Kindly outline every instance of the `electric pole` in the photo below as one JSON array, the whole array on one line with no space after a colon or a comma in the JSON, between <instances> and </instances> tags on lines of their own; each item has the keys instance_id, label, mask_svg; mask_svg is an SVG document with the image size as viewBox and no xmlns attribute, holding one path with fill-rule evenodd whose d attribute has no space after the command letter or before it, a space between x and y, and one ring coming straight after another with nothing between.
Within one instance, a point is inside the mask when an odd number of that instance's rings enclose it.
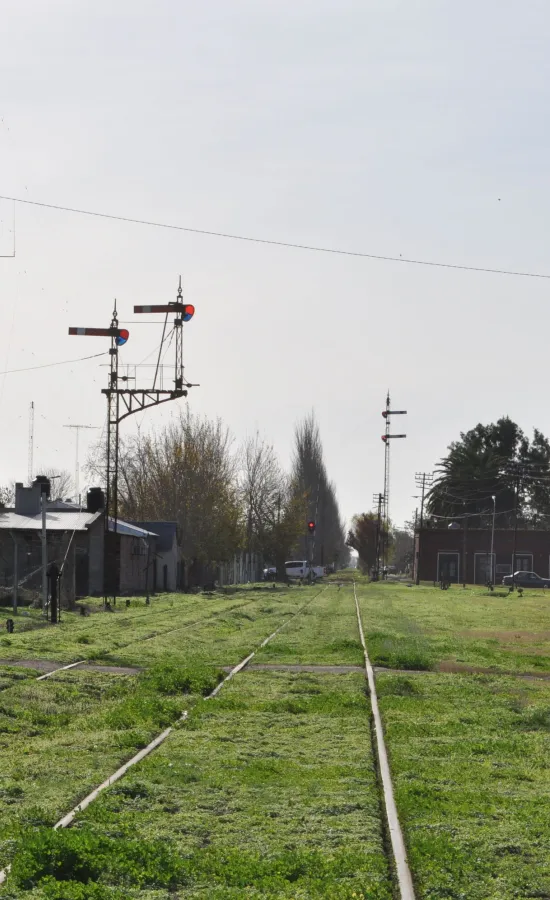
<instances>
[{"instance_id":1,"label":"electric pole","mask_svg":"<svg viewBox=\"0 0 550 900\"><path fill-rule=\"evenodd\" d=\"M76 499L80 505L79 474L80 476L79 457L79 432L83 429L95 430L97 426L66 424L63 427L75 430L76 440L75 465L75 476L74 483Z\"/></svg>"},{"instance_id":2,"label":"electric pole","mask_svg":"<svg viewBox=\"0 0 550 900\"><path fill-rule=\"evenodd\" d=\"M426 487L430 488L433 481L433 474L424 472L422 473L417 472L415 475L415 479L416 487L421 489L420 525L418 539L418 555L416 561L416 584L419 585L420 581L420 558L422 538L422 532L424 520L424 508ZM416 525L415 527L415 535L416 533Z\"/></svg>"},{"instance_id":3,"label":"electric pole","mask_svg":"<svg viewBox=\"0 0 550 900\"><path fill-rule=\"evenodd\" d=\"M387 563L388 546L390 525L389 501L390 495L390 441L393 439L401 439L406 438L406 434L392 434L390 431L390 416L395 415L406 415L408 411L402 410L392 410L390 407L390 396L388 390L386 401L386 407L382 414L385 419L385 434L381 436L385 446L384 479L384 489L383 518L385 526L382 545L384 568Z\"/></svg>"},{"instance_id":4,"label":"electric pole","mask_svg":"<svg viewBox=\"0 0 550 900\"><path fill-rule=\"evenodd\" d=\"M382 493L373 494L373 502L377 504L377 519L376 542L375 580L379 581L380 565L380 553L381 541L382 519L382 511L384 498Z\"/></svg>"}]
</instances>

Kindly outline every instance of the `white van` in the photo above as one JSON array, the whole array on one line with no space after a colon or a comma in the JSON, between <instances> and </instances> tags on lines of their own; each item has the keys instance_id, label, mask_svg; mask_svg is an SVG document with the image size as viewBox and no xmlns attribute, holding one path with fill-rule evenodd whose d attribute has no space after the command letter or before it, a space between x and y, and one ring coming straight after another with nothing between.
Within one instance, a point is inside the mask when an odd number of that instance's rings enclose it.
<instances>
[{"instance_id":1,"label":"white van","mask_svg":"<svg viewBox=\"0 0 550 900\"><path fill-rule=\"evenodd\" d=\"M302 578L304 579L309 577L309 564L307 560L292 560L285 562L285 568L287 577L294 578ZM326 574L323 566L314 566L312 569L313 578L318 578L322 577Z\"/></svg>"}]
</instances>

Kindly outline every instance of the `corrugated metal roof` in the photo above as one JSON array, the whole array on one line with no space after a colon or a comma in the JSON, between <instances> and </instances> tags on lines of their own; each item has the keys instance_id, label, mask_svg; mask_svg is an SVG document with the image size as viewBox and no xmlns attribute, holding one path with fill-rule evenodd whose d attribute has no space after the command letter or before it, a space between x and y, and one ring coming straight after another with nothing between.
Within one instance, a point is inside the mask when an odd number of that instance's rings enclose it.
<instances>
[{"instance_id":1,"label":"corrugated metal roof","mask_svg":"<svg viewBox=\"0 0 550 900\"><path fill-rule=\"evenodd\" d=\"M47 531L85 531L102 513L59 511L47 510L46 517L46 525ZM33 530L42 530L42 514L30 517L21 515L11 511L0 511L0 529Z\"/></svg>"},{"instance_id":2,"label":"corrugated metal roof","mask_svg":"<svg viewBox=\"0 0 550 900\"><path fill-rule=\"evenodd\" d=\"M124 535L141 538L146 538L150 536L158 536L155 532L148 531L144 529L120 520L117 520L117 533ZM109 531L114 531L114 521L110 516L109 521Z\"/></svg>"}]
</instances>

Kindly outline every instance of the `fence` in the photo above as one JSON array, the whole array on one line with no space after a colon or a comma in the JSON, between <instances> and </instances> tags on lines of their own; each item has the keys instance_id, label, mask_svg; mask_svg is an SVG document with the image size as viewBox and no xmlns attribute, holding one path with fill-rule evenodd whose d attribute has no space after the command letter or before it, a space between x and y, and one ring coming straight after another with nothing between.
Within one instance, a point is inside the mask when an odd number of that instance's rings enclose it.
<instances>
[{"instance_id":1,"label":"fence","mask_svg":"<svg viewBox=\"0 0 550 900\"><path fill-rule=\"evenodd\" d=\"M263 578L263 561L261 555L256 553L243 553L236 554L231 562L221 563L217 568L217 581L219 586L242 584L261 581Z\"/></svg>"}]
</instances>

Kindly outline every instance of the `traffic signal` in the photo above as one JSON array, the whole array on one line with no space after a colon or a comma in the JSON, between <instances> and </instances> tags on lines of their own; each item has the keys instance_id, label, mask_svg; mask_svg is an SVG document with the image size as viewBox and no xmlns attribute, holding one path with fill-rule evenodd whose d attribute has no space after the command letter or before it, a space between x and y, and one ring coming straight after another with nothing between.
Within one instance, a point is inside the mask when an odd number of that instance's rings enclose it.
<instances>
[{"instance_id":1,"label":"traffic signal","mask_svg":"<svg viewBox=\"0 0 550 900\"><path fill-rule=\"evenodd\" d=\"M387 418L388 414L388 412L386 411L382 411L382 413L381 413L384 418Z\"/></svg>"},{"instance_id":2,"label":"traffic signal","mask_svg":"<svg viewBox=\"0 0 550 900\"><path fill-rule=\"evenodd\" d=\"M381 439L385 444L387 440L387 435L383 435L382 434Z\"/></svg>"},{"instance_id":3,"label":"traffic signal","mask_svg":"<svg viewBox=\"0 0 550 900\"><path fill-rule=\"evenodd\" d=\"M121 346L125 344L129 337L129 331L126 329L118 329L118 332L115 338L115 342L117 346Z\"/></svg>"},{"instance_id":4,"label":"traffic signal","mask_svg":"<svg viewBox=\"0 0 550 900\"><path fill-rule=\"evenodd\" d=\"M307 523L308 532L313 535L315 532L316 522L310 519Z\"/></svg>"},{"instance_id":5,"label":"traffic signal","mask_svg":"<svg viewBox=\"0 0 550 900\"><path fill-rule=\"evenodd\" d=\"M190 321L193 316L195 312L195 307L190 304L185 304L182 314L182 318L184 322Z\"/></svg>"}]
</instances>

